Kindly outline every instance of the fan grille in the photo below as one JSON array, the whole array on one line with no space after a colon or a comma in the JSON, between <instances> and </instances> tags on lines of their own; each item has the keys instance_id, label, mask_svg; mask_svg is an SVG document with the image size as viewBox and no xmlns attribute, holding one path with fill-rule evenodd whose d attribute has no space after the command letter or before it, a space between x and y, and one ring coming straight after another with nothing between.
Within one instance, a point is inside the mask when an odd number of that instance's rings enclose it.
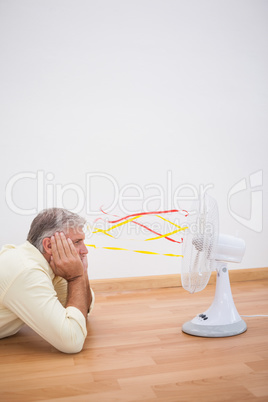
<instances>
[{"instance_id":1,"label":"fan grille","mask_svg":"<svg viewBox=\"0 0 268 402\"><path fill-rule=\"evenodd\" d=\"M199 202L194 202L190 211L189 210L188 223L188 228L185 232L183 247L183 254L181 278L183 288L192 293L203 290L206 286L210 278L212 267L218 236L218 210L216 202L212 197L207 195Z\"/></svg>"}]
</instances>

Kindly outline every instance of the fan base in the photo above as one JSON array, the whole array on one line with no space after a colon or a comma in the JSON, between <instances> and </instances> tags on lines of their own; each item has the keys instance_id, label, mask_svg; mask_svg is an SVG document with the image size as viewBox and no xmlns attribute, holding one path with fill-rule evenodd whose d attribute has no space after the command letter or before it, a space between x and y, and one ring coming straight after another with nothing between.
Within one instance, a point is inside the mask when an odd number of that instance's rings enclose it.
<instances>
[{"instance_id":1,"label":"fan base","mask_svg":"<svg viewBox=\"0 0 268 402\"><path fill-rule=\"evenodd\" d=\"M246 331L247 327L246 323L242 319L239 321L231 324L219 325L201 325L195 324L190 321L184 323L182 327L182 331L190 335L202 337L226 337L238 335Z\"/></svg>"}]
</instances>

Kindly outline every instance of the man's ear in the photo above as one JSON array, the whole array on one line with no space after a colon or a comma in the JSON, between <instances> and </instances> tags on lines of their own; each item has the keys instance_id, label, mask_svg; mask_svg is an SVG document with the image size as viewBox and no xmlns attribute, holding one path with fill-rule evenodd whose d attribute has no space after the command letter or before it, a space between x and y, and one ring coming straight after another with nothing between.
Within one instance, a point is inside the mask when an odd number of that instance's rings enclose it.
<instances>
[{"instance_id":1,"label":"man's ear","mask_svg":"<svg viewBox=\"0 0 268 402\"><path fill-rule=\"evenodd\" d=\"M50 238L44 238L42 242L43 247L44 251L44 253L45 253L51 256L52 255L51 240Z\"/></svg>"}]
</instances>

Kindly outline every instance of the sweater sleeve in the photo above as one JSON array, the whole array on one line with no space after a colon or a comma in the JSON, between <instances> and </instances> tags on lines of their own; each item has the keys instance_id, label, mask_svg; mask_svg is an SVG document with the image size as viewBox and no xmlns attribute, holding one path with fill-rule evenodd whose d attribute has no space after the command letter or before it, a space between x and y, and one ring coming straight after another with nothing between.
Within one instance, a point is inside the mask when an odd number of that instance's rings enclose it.
<instances>
[{"instance_id":1,"label":"sweater sleeve","mask_svg":"<svg viewBox=\"0 0 268 402\"><path fill-rule=\"evenodd\" d=\"M3 304L42 337L59 350L65 353L77 353L81 351L87 334L85 317L80 310L75 307L70 306L66 308L62 305L58 298L50 277L42 269L34 268L33 269L21 272L12 283L6 292L3 299Z\"/></svg>"},{"instance_id":2,"label":"sweater sleeve","mask_svg":"<svg viewBox=\"0 0 268 402\"><path fill-rule=\"evenodd\" d=\"M53 285L55 290L57 294L57 296L62 305L65 307L67 303L67 289L68 285L66 280L63 278L59 277L55 277L55 278L53 281ZM90 286L90 290L92 299L91 304L89 308L89 312L88 315L90 314L94 306L95 299L95 295L94 292Z\"/></svg>"}]
</instances>

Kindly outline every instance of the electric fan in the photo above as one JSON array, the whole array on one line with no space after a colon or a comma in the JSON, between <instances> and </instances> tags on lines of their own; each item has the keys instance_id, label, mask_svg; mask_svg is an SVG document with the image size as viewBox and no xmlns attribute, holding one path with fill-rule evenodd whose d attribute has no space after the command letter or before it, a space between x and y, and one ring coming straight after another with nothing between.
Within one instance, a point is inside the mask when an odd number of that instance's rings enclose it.
<instances>
[{"instance_id":1,"label":"electric fan","mask_svg":"<svg viewBox=\"0 0 268 402\"><path fill-rule=\"evenodd\" d=\"M245 332L247 328L246 324L237 312L232 296L227 265L228 262L241 262L245 249L245 243L242 239L235 237L218 233L218 210L216 202L212 197L206 194L200 201L192 205L188 218L189 219L185 233L183 245L183 254L181 278L183 288L192 293L203 290L206 286L213 270L217 270L216 286L215 297L210 307L205 311L199 314L190 321L183 324L182 331L191 335L203 337L225 337L237 335Z\"/></svg>"}]
</instances>

